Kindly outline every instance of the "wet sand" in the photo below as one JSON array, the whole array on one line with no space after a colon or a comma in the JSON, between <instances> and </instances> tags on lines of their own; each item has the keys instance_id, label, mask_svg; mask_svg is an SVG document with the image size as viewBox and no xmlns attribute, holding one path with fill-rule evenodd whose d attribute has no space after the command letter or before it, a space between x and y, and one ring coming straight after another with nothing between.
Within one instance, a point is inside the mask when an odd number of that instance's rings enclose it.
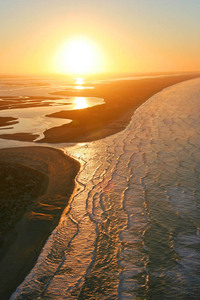
<instances>
[{"instance_id":1,"label":"wet sand","mask_svg":"<svg viewBox=\"0 0 200 300\"><path fill-rule=\"evenodd\" d=\"M44 147L24 147L22 148L1 149L0 154L1 200L0 204L1 218L0 227L1 231L0 240L0 299L7 299L33 267L44 245L46 240L59 221L61 214L66 207L74 188L74 179L79 169L79 163L65 155L60 151L55 149Z\"/></svg>"}]
</instances>

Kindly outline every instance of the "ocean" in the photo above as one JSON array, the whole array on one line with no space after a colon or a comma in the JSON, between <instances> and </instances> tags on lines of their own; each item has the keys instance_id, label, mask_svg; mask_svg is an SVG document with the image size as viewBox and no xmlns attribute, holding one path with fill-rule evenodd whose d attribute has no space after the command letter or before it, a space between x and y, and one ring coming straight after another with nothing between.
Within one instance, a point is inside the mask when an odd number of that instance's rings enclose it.
<instances>
[{"instance_id":1,"label":"ocean","mask_svg":"<svg viewBox=\"0 0 200 300\"><path fill-rule=\"evenodd\" d=\"M167 88L150 98L136 110L130 123L125 130L106 138L93 142L70 145L62 144L53 145L80 162L81 168L76 178L76 187L70 202L62 216L60 222L47 241L35 266L10 299L199 299L200 292L200 79L193 79ZM20 146L25 143L15 142Z\"/></svg>"}]
</instances>

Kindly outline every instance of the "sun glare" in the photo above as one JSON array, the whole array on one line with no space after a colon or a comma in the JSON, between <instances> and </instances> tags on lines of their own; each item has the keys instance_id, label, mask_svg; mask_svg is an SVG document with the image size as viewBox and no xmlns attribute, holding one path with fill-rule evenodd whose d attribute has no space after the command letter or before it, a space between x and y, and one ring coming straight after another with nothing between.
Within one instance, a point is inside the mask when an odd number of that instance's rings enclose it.
<instances>
[{"instance_id":1,"label":"sun glare","mask_svg":"<svg viewBox=\"0 0 200 300\"><path fill-rule=\"evenodd\" d=\"M56 57L56 67L58 71L64 73L82 75L82 74L95 73L99 71L101 66L101 56L99 51L95 45L89 40L85 38L75 38L77 39L72 39L62 45L59 50ZM78 78L80 83L77 84L82 84L81 79L82 78Z\"/></svg>"},{"instance_id":2,"label":"sun glare","mask_svg":"<svg viewBox=\"0 0 200 300\"><path fill-rule=\"evenodd\" d=\"M85 97L76 97L73 102L74 102L75 106L74 109L80 109L87 108L88 106L88 105L87 101Z\"/></svg>"},{"instance_id":3,"label":"sun glare","mask_svg":"<svg viewBox=\"0 0 200 300\"><path fill-rule=\"evenodd\" d=\"M81 90L86 89L82 86L75 86L76 91L77 90Z\"/></svg>"},{"instance_id":4,"label":"sun glare","mask_svg":"<svg viewBox=\"0 0 200 300\"><path fill-rule=\"evenodd\" d=\"M84 84L84 80L81 78L76 78L76 84L81 84L79 85Z\"/></svg>"}]
</instances>

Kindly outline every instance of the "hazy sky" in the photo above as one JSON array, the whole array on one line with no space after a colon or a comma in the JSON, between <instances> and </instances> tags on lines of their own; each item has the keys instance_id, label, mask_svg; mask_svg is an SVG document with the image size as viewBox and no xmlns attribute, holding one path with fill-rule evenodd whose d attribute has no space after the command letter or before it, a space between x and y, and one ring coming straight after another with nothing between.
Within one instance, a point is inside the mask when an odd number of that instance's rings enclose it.
<instances>
[{"instance_id":1,"label":"hazy sky","mask_svg":"<svg viewBox=\"0 0 200 300\"><path fill-rule=\"evenodd\" d=\"M100 50L103 56L102 71L130 72L173 71L189 71L200 70L200 0L92 0L0 0L0 18L1 22L0 39L0 59L1 73L9 73L13 72L22 73L56 72L55 56L61 44L74 36L85 36L94 42Z\"/></svg>"}]
</instances>

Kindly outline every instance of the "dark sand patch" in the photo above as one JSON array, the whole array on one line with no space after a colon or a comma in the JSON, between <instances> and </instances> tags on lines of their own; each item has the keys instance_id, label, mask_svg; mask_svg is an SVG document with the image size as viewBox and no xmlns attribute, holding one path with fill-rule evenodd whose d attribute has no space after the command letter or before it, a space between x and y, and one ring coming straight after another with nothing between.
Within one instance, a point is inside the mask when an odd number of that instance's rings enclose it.
<instances>
[{"instance_id":1,"label":"dark sand patch","mask_svg":"<svg viewBox=\"0 0 200 300\"><path fill-rule=\"evenodd\" d=\"M3 139L13 140L24 141L32 142L33 141L40 136L36 134L26 133L14 133L12 134L0 134L0 138Z\"/></svg>"},{"instance_id":2,"label":"dark sand patch","mask_svg":"<svg viewBox=\"0 0 200 300\"><path fill-rule=\"evenodd\" d=\"M74 160L63 154L63 152L55 149L43 147L25 147L21 148L0 149L0 161L1 197L0 208L3 210L2 215L3 220L0 223L1 234L0 259L0 299L8 299L11 294L22 281L34 265L38 256L39 255L46 240L59 221L62 212L67 205L74 188L74 179L79 169L79 164Z\"/></svg>"},{"instance_id":3,"label":"dark sand patch","mask_svg":"<svg viewBox=\"0 0 200 300\"><path fill-rule=\"evenodd\" d=\"M44 138L38 141L39 142L55 143L66 142L85 142L100 139L120 131L124 129L129 123L135 109L139 106L154 94L171 85L187 80L199 77L199 74L194 74L192 75L183 75L158 78L153 78L137 80L125 80L96 84L94 89L88 91L88 90L61 91L53 94L69 96L94 97L104 98L105 104L100 105L88 108L71 111L63 111L49 115L51 117L71 119L71 123L49 129L44 132Z\"/></svg>"},{"instance_id":4,"label":"dark sand patch","mask_svg":"<svg viewBox=\"0 0 200 300\"><path fill-rule=\"evenodd\" d=\"M11 117L0 117L0 127L4 126L8 126L13 125L17 123L18 123L17 118Z\"/></svg>"}]
</instances>

